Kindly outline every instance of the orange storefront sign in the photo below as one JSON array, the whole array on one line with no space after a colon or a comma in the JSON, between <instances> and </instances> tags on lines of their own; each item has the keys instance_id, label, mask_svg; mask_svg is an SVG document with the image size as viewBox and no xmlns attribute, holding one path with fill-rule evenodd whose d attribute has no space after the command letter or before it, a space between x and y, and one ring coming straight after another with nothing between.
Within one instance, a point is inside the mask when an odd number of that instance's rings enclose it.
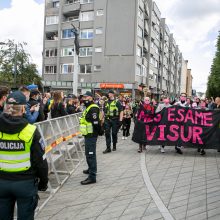
<instances>
[{"instance_id":1,"label":"orange storefront sign","mask_svg":"<svg viewBox=\"0 0 220 220\"><path fill-rule=\"evenodd\" d=\"M120 84L108 83L101 83L100 86L101 89L111 89L109 88L118 89L123 89L124 88L124 84Z\"/></svg>"}]
</instances>

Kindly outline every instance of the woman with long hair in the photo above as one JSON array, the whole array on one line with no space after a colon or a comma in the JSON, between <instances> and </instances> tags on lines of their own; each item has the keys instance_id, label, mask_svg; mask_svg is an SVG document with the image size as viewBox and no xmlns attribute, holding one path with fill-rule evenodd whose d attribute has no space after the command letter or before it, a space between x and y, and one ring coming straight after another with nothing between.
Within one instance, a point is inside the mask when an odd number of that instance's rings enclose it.
<instances>
[{"instance_id":1,"label":"woman with long hair","mask_svg":"<svg viewBox=\"0 0 220 220\"><path fill-rule=\"evenodd\" d=\"M54 118L61 117L69 114L67 112L66 109L66 105L63 101L64 96L62 91L55 91L53 97L53 102L51 106L51 117Z\"/></svg>"}]
</instances>

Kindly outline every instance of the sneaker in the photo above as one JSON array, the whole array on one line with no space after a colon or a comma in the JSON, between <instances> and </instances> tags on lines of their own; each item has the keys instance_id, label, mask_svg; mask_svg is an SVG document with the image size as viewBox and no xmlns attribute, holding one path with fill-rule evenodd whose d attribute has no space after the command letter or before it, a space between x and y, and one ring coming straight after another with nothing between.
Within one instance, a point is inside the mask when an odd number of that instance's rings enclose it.
<instances>
[{"instance_id":1,"label":"sneaker","mask_svg":"<svg viewBox=\"0 0 220 220\"><path fill-rule=\"evenodd\" d=\"M125 137L125 140L127 140L127 137Z\"/></svg>"},{"instance_id":2,"label":"sneaker","mask_svg":"<svg viewBox=\"0 0 220 220\"><path fill-rule=\"evenodd\" d=\"M122 136L122 140L125 140L125 138L126 137Z\"/></svg>"},{"instance_id":3,"label":"sneaker","mask_svg":"<svg viewBox=\"0 0 220 220\"><path fill-rule=\"evenodd\" d=\"M163 147L161 147L161 153L165 153L165 151Z\"/></svg>"}]
</instances>

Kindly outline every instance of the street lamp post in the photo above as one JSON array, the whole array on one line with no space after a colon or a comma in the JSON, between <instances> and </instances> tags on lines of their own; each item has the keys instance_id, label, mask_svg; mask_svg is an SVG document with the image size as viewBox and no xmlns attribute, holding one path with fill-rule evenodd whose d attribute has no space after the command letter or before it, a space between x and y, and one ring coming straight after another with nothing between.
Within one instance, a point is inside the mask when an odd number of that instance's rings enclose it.
<instances>
[{"instance_id":1,"label":"street lamp post","mask_svg":"<svg viewBox=\"0 0 220 220\"><path fill-rule=\"evenodd\" d=\"M72 31L75 37L74 44L74 49L73 47L74 53L74 64L73 81L73 94L77 95L78 93L78 80L79 64L78 60L79 50L79 33L75 26L72 24L71 24L73 28Z\"/></svg>"}]
</instances>

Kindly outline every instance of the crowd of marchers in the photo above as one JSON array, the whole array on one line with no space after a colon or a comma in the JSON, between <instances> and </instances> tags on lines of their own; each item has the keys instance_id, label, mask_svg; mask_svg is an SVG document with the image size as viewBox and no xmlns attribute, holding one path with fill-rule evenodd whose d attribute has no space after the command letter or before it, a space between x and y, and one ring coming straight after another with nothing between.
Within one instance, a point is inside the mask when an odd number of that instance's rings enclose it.
<instances>
[{"instance_id":1,"label":"crowd of marchers","mask_svg":"<svg viewBox=\"0 0 220 220\"><path fill-rule=\"evenodd\" d=\"M201 99L197 97L191 98L187 97L186 93L181 93L179 99L176 99L172 101L167 96L163 96L160 101L161 102L156 102L155 100L151 100L149 97L145 97L143 101L144 102L141 102L138 108L136 115L136 120L143 121L147 121L148 117L149 119L155 116L154 115L154 114L159 112L166 108L173 106L179 106L187 108L197 109L210 110L220 110L220 97L216 97L215 100L213 98L209 99L207 98ZM146 145L143 141L143 143L139 143L139 147L138 152L140 153L144 150L146 149ZM175 146L175 149L178 154L182 154L183 153L182 149L184 148L181 146ZM206 155L204 148L198 148L198 152L202 155ZM161 153L165 153L165 146L163 145L159 147L161 152Z\"/></svg>"},{"instance_id":2,"label":"crowd of marchers","mask_svg":"<svg viewBox=\"0 0 220 220\"><path fill-rule=\"evenodd\" d=\"M61 91L54 91L45 93L41 93L36 85L21 86L17 91L11 91L5 86L0 86L0 202L0 219L13 219L15 201L17 204L18 219L34 219L34 212L38 202L38 191L46 191L48 183L48 168L45 151L45 144L35 124L48 119L62 117L71 114L82 112L80 119L80 133L85 137L85 155L88 168L82 172L89 176L80 183L84 185L96 183L97 168L96 149L97 138L105 133L106 148L102 153L107 154L117 150L118 137L118 133L122 131L122 139L125 143L130 135L131 122L145 121L164 109L174 105L190 108L209 110L220 109L220 98L212 99L200 99L196 97L192 100L182 93L178 100L171 101L168 97L163 96L159 102L149 97L145 97L141 100L133 100L128 96L118 95L112 90L107 91L104 95L94 94L89 91L82 95L78 96L71 94L65 94ZM146 149L146 144L140 141L138 149L139 154ZM182 150L181 146L175 146L176 152L182 155ZM205 154L204 149L198 149L201 155ZM161 153L165 153L164 146L160 146Z\"/></svg>"}]
</instances>

